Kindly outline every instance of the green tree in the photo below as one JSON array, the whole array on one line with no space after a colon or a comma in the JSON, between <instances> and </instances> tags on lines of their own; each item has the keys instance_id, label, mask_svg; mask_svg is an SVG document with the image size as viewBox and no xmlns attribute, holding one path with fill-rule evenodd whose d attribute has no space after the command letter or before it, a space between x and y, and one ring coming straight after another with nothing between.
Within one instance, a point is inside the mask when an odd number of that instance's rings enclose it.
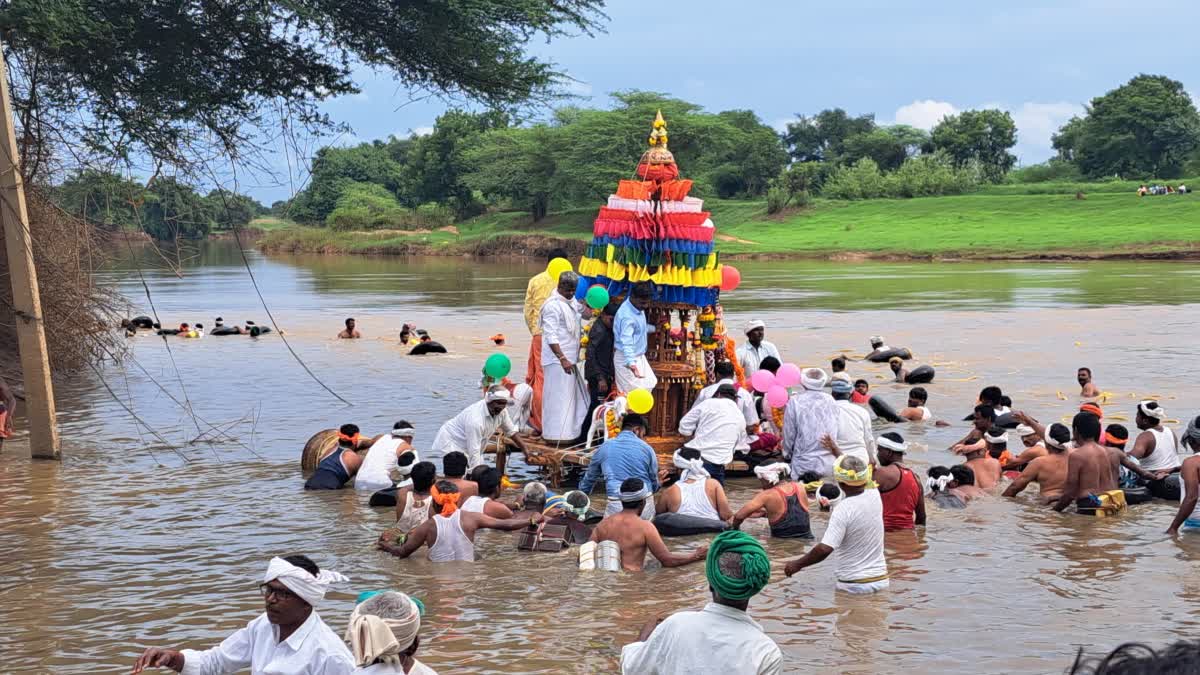
<instances>
[{"instance_id":1,"label":"green tree","mask_svg":"<svg viewBox=\"0 0 1200 675\"><path fill-rule=\"evenodd\" d=\"M830 161L839 162L844 150L844 143L850 137L871 132L876 128L873 113L852 118L841 108L824 110L811 117L799 115L797 121L788 123L783 138L786 146L792 158L798 162L817 161Z\"/></svg>"},{"instance_id":2,"label":"green tree","mask_svg":"<svg viewBox=\"0 0 1200 675\"><path fill-rule=\"evenodd\" d=\"M346 182L334 208L328 215L325 222L327 226L338 230L378 228L391 226L398 227L405 218L405 211L392 192L379 184L360 182Z\"/></svg>"},{"instance_id":3,"label":"green tree","mask_svg":"<svg viewBox=\"0 0 1200 675\"><path fill-rule=\"evenodd\" d=\"M459 110L451 110L438 117L431 134L414 138L407 149L404 176L406 190L403 195L405 202L411 205L432 202L448 205L464 217L476 215L480 208L471 189L462 178L469 169L463 157L464 150L486 131L508 127L509 117L501 112L470 113Z\"/></svg>"},{"instance_id":4,"label":"green tree","mask_svg":"<svg viewBox=\"0 0 1200 675\"><path fill-rule=\"evenodd\" d=\"M471 169L463 177L465 185L490 197L508 200L512 206L528 210L535 222L546 217L558 186L556 147L556 137L563 129L538 125L531 128L513 128L494 130L481 135L464 152L465 163Z\"/></svg>"},{"instance_id":5,"label":"green tree","mask_svg":"<svg viewBox=\"0 0 1200 675\"><path fill-rule=\"evenodd\" d=\"M1071 120L1056 136L1056 147L1069 148L1069 156L1086 176L1094 179L1108 176L1173 178L1179 176L1189 158L1200 146L1200 114L1181 83L1164 76L1138 75L1123 85L1093 100L1082 120Z\"/></svg>"},{"instance_id":6,"label":"green tree","mask_svg":"<svg viewBox=\"0 0 1200 675\"><path fill-rule=\"evenodd\" d=\"M602 0L474 0L470 3L301 0L248 2L109 0L103 2L4 0L0 2L0 38L5 44L26 177L40 178L53 145L72 147L78 155L128 158L136 154L184 167L194 163L196 146L214 142L223 153L236 158L255 146L252 129L267 129L279 114L287 114L295 123L316 129L330 124L318 107L323 99L355 92L353 63L392 73L402 85L477 100L490 107L506 107L552 96L564 80L547 61L526 54L526 46L538 35L553 37L569 32L588 33L600 27Z\"/></svg>"},{"instance_id":7,"label":"green tree","mask_svg":"<svg viewBox=\"0 0 1200 675\"><path fill-rule=\"evenodd\" d=\"M238 227L243 227L256 217L269 211L264 206L249 196L222 189L214 189L204 198L207 203L208 209L212 216L213 224L219 229L229 230Z\"/></svg>"},{"instance_id":8,"label":"green tree","mask_svg":"<svg viewBox=\"0 0 1200 675\"><path fill-rule=\"evenodd\" d=\"M346 185L353 182L377 184L394 193L398 192L405 180L404 167L395 161L388 143L377 141L349 147L324 147L318 150L312 162L311 174L308 186L294 199L291 216L299 222L320 223L332 212Z\"/></svg>"},{"instance_id":9,"label":"green tree","mask_svg":"<svg viewBox=\"0 0 1200 675\"><path fill-rule=\"evenodd\" d=\"M871 158L882 171L892 171L900 167L908 156L906 146L894 135L890 133L884 128L878 128L869 132L851 136L844 141L842 153L838 161L848 164L852 164L863 158Z\"/></svg>"},{"instance_id":10,"label":"green tree","mask_svg":"<svg viewBox=\"0 0 1200 675\"><path fill-rule=\"evenodd\" d=\"M935 149L946 153L957 168L963 168L973 162L978 163L983 178L990 182L999 182L1014 165L1017 158L1008 151L1016 144L1016 126L1009 112L992 109L967 111L945 118L931 131L931 142Z\"/></svg>"},{"instance_id":11,"label":"green tree","mask_svg":"<svg viewBox=\"0 0 1200 675\"><path fill-rule=\"evenodd\" d=\"M141 210L141 228L148 234L156 239L164 240L204 238L211 231L214 215L210 203L191 187L172 177L160 177L153 180L148 187L146 200Z\"/></svg>"},{"instance_id":12,"label":"green tree","mask_svg":"<svg viewBox=\"0 0 1200 675\"><path fill-rule=\"evenodd\" d=\"M139 229L139 208L146 195L145 188L138 183L111 172L89 169L75 173L54 188L51 194L60 208L87 221L111 228L126 229Z\"/></svg>"},{"instance_id":13,"label":"green tree","mask_svg":"<svg viewBox=\"0 0 1200 675\"><path fill-rule=\"evenodd\" d=\"M1078 116L1073 116L1070 120L1059 129L1057 133L1053 134L1051 140L1053 148L1056 152L1056 158L1061 161L1074 163L1086 121Z\"/></svg>"}]
</instances>

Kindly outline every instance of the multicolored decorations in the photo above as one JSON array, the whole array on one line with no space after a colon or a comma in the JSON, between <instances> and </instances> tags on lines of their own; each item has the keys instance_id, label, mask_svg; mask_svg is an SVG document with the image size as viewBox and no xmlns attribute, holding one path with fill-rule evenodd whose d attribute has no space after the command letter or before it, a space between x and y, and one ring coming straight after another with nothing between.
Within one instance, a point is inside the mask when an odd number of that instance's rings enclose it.
<instances>
[{"instance_id":1,"label":"multicolored decorations","mask_svg":"<svg viewBox=\"0 0 1200 675\"><path fill-rule=\"evenodd\" d=\"M601 208L594 223L592 240L577 269L588 285L601 284L612 295L625 295L631 284L646 281L655 282L657 302L702 307L715 305L728 274L720 263L714 245L715 228L700 199L688 196L693 181L681 178L672 153L667 149L668 137L665 121L660 113L656 116L648 142L651 147L643 154L636 172L642 180L621 180L606 206ZM735 269L732 274L740 281L740 276Z\"/></svg>"},{"instance_id":2,"label":"multicolored decorations","mask_svg":"<svg viewBox=\"0 0 1200 675\"><path fill-rule=\"evenodd\" d=\"M716 350L718 346L718 342L716 334L716 325L717 319L716 314L712 307L709 306L704 308L697 318L697 324L699 331L699 345L702 349L711 351Z\"/></svg>"}]
</instances>

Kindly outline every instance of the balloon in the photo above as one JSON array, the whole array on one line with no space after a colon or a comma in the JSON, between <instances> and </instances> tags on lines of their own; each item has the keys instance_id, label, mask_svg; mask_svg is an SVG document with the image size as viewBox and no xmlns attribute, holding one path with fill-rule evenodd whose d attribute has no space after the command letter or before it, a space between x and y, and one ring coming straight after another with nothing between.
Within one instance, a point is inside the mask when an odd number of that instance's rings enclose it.
<instances>
[{"instance_id":1,"label":"balloon","mask_svg":"<svg viewBox=\"0 0 1200 675\"><path fill-rule=\"evenodd\" d=\"M770 387L766 393L766 401L774 408L783 408L787 404L789 396L787 389L777 384Z\"/></svg>"},{"instance_id":2,"label":"balloon","mask_svg":"<svg viewBox=\"0 0 1200 675\"><path fill-rule=\"evenodd\" d=\"M793 387L799 385L801 380L801 371L799 367L791 363L781 365L776 374L776 383L784 387Z\"/></svg>"},{"instance_id":3,"label":"balloon","mask_svg":"<svg viewBox=\"0 0 1200 675\"><path fill-rule=\"evenodd\" d=\"M579 301L583 301L585 299L588 288L586 278L580 276L578 280L576 289L574 294L574 298Z\"/></svg>"},{"instance_id":4,"label":"balloon","mask_svg":"<svg viewBox=\"0 0 1200 675\"><path fill-rule=\"evenodd\" d=\"M599 285L595 285L586 292L586 304L593 309L600 310L609 304L610 298L607 289Z\"/></svg>"},{"instance_id":5,"label":"balloon","mask_svg":"<svg viewBox=\"0 0 1200 675\"><path fill-rule=\"evenodd\" d=\"M633 412L639 414L643 414L647 413L653 408L654 402L653 395L648 391L644 389L636 389L627 394L627 401L629 409Z\"/></svg>"},{"instance_id":6,"label":"balloon","mask_svg":"<svg viewBox=\"0 0 1200 675\"><path fill-rule=\"evenodd\" d=\"M763 393L767 392L771 387L776 385L776 379L774 374L767 370L757 370L751 377L751 384L756 391Z\"/></svg>"},{"instance_id":7,"label":"balloon","mask_svg":"<svg viewBox=\"0 0 1200 675\"><path fill-rule=\"evenodd\" d=\"M554 258L547 264L547 272L551 278L557 281L561 273L568 271L573 271L572 265L566 258Z\"/></svg>"},{"instance_id":8,"label":"balloon","mask_svg":"<svg viewBox=\"0 0 1200 675\"><path fill-rule=\"evenodd\" d=\"M721 265L721 276L720 291L733 291L740 285L741 279L741 275L738 269L730 265Z\"/></svg>"},{"instance_id":9,"label":"balloon","mask_svg":"<svg viewBox=\"0 0 1200 675\"><path fill-rule=\"evenodd\" d=\"M501 353L495 353L488 357L484 366L484 371L486 375L497 380L502 379L510 373L512 365L509 357Z\"/></svg>"}]
</instances>

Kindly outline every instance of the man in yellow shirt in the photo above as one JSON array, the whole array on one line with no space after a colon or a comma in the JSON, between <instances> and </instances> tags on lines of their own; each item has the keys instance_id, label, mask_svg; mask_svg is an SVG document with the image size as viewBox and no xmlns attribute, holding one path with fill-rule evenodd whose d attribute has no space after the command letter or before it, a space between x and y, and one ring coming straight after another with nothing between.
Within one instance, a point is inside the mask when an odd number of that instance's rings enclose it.
<instances>
[{"instance_id":1,"label":"man in yellow shirt","mask_svg":"<svg viewBox=\"0 0 1200 675\"><path fill-rule=\"evenodd\" d=\"M532 337L527 365L527 371L525 382L534 390L528 424L540 433L542 426L541 421L543 382L543 374L541 362L541 330L539 326L539 319L541 308L554 292L557 286L557 279L552 279L548 271L544 270L531 278L528 284L524 304L524 317L528 328ZM546 263L556 258L568 258L567 252L561 248L555 248L546 253Z\"/></svg>"}]
</instances>

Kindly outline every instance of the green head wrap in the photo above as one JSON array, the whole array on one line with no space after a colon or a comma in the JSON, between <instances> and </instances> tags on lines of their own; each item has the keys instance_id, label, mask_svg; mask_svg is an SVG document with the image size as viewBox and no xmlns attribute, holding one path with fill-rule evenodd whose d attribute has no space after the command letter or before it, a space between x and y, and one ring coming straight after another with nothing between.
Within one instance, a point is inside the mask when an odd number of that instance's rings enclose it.
<instances>
[{"instance_id":1,"label":"green head wrap","mask_svg":"<svg viewBox=\"0 0 1200 675\"><path fill-rule=\"evenodd\" d=\"M771 569L769 557L761 543L755 538L739 530L728 530L718 535L711 543L706 560L706 576L709 583L719 596L729 600L746 600L758 593L769 582ZM733 553L741 556L742 578L731 578L721 572L719 562L721 555Z\"/></svg>"}]
</instances>

